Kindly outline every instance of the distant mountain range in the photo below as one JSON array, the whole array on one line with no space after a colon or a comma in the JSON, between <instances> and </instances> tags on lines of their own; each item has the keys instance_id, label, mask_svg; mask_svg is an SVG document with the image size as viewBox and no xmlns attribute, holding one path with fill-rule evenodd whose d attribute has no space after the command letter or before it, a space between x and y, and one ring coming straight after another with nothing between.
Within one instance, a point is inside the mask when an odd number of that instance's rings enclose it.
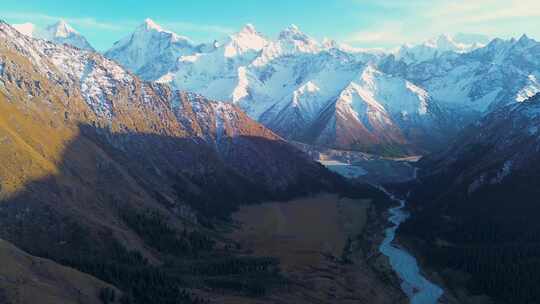
<instances>
[{"instance_id":1,"label":"distant mountain range","mask_svg":"<svg viewBox=\"0 0 540 304\"><path fill-rule=\"evenodd\" d=\"M196 45L189 39L164 29L153 21L148 19L131 34L118 42L104 54L145 80L167 83L178 89L194 92L212 99L236 104L250 116L285 138L312 144L336 148L358 150L387 155L424 153L439 148L460 130L488 110L510 101L522 101L540 90L537 79L540 69L539 60L534 56L538 51L539 43L525 36L518 40L490 39L481 35L443 35L416 46L406 45L393 52L357 49L329 40L319 42L302 32L294 25L282 31L276 39L267 38L250 24L222 41Z\"/></svg>"},{"instance_id":2,"label":"distant mountain range","mask_svg":"<svg viewBox=\"0 0 540 304\"><path fill-rule=\"evenodd\" d=\"M20 32L29 37L42 39L61 44L68 44L76 47L82 49L94 51L94 49L86 39L85 37L80 34L63 20L61 20L56 23L50 25L44 28L39 28L35 25L31 23L15 24L12 26Z\"/></svg>"}]
</instances>

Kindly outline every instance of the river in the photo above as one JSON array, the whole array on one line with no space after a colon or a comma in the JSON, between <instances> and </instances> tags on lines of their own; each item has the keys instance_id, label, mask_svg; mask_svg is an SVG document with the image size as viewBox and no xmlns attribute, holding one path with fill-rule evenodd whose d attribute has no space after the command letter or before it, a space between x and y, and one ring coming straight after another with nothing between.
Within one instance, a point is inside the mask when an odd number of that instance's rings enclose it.
<instances>
[{"instance_id":1,"label":"river","mask_svg":"<svg viewBox=\"0 0 540 304\"><path fill-rule=\"evenodd\" d=\"M400 205L389 209L389 220L393 225L385 230L385 237L379 248L380 252L389 258L391 266L401 280L401 288L409 298L411 304L436 304L443 294L443 289L423 276L416 260L412 255L402 248L393 243L397 230L402 222L404 222L409 216L404 209L406 204L405 200L399 199L380 186L373 185L389 196L389 197ZM351 172L356 173L358 169L350 164L339 163L339 168L336 169L335 163L327 162L323 162L328 168L348 178L354 177ZM410 180L416 180L418 169L410 165L409 166L412 170ZM362 175L364 173L362 168Z\"/></svg>"},{"instance_id":2,"label":"river","mask_svg":"<svg viewBox=\"0 0 540 304\"><path fill-rule=\"evenodd\" d=\"M392 267L402 281L401 287L409 298L411 304L436 304L443 293L443 289L431 282L421 274L417 261L413 256L403 249L392 243L394 242L396 231L400 224L408 218L408 214L403 210L407 202L397 198L383 189L381 189L393 200L399 203L399 205L389 209L389 220L393 225L385 230L385 237L379 248L380 252L389 258L390 263Z\"/></svg>"}]
</instances>

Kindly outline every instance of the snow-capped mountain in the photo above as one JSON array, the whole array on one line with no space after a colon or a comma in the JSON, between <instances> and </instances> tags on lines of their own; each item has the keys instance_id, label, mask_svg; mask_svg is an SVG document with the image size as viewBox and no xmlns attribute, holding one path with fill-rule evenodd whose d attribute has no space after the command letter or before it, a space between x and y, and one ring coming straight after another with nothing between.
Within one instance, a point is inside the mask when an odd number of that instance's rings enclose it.
<instances>
[{"instance_id":1,"label":"snow-capped mountain","mask_svg":"<svg viewBox=\"0 0 540 304\"><path fill-rule=\"evenodd\" d=\"M66 44L74 46L81 49L94 51L94 49L86 39L86 38L76 31L76 30L63 20L61 20L56 23L48 26L43 29L41 29L31 23L15 24L12 26L23 34L30 37L42 39L60 44Z\"/></svg>"},{"instance_id":2,"label":"snow-capped mountain","mask_svg":"<svg viewBox=\"0 0 540 304\"><path fill-rule=\"evenodd\" d=\"M405 64L401 61L391 58L381 65L386 73L398 75L410 80L428 91L432 97L447 108L470 111L481 113L505 104L509 102L519 102L533 95L540 90L538 79L540 71L540 43L524 35L519 39L513 39L507 40L495 39L484 47L464 54L446 53L434 59L418 63Z\"/></svg>"},{"instance_id":3,"label":"snow-capped mountain","mask_svg":"<svg viewBox=\"0 0 540 304\"><path fill-rule=\"evenodd\" d=\"M228 37L222 42L218 44L218 47L208 52L200 53L179 57L176 66L167 73L158 79L158 82L170 83L179 89L188 89L213 99L235 102L248 92L243 89L243 85L247 84L247 70L244 68L251 63L268 43L268 42L252 25L248 24L239 32Z\"/></svg>"},{"instance_id":4,"label":"snow-capped mountain","mask_svg":"<svg viewBox=\"0 0 540 304\"><path fill-rule=\"evenodd\" d=\"M277 132L293 139L321 145L348 149L352 148L366 151L382 153L393 151L397 154L405 152L410 144L425 136L438 136L437 127L431 123L440 119L437 105L424 90L401 78L384 74L370 64L355 66L333 66L325 64L318 71L309 75L306 83L300 86L263 114L259 120ZM432 124L430 132L418 131ZM415 134L411 133L411 126L417 129Z\"/></svg>"},{"instance_id":5,"label":"snow-capped mountain","mask_svg":"<svg viewBox=\"0 0 540 304\"><path fill-rule=\"evenodd\" d=\"M140 62L151 67L158 66L157 72L149 74L143 71L134 71L147 79L169 84L178 89L192 91L207 97L237 104L250 116L286 138L316 144L348 149L378 150L407 150L411 145L420 150L433 148L483 113L504 101L513 100L520 101L540 90L537 42L525 36L518 40L494 40L486 45L488 38L480 35L442 35L417 46L405 46L395 53L357 49L326 39L321 43L304 33L296 26L292 25L280 32L275 39L267 38L248 23L242 30L209 48L190 48L186 54L170 55L166 66L150 56ZM159 53L159 43L133 44L130 53L118 48L115 57L119 58L131 53Z\"/></svg>"},{"instance_id":6,"label":"snow-capped mountain","mask_svg":"<svg viewBox=\"0 0 540 304\"><path fill-rule=\"evenodd\" d=\"M164 29L159 25L150 19L146 19L132 34L115 43L112 48L105 53L105 56L116 61L145 80L153 80L160 77L174 67L176 62L179 57L199 53L203 47L202 45L196 45L189 39Z\"/></svg>"},{"instance_id":7,"label":"snow-capped mountain","mask_svg":"<svg viewBox=\"0 0 540 304\"><path fill-rule=\"evenodd\" d=\"M408 64L422 62L435 59L448 52L452 53L463 54L485 46L485 38L474 36L469 36L462 34L454 36L444 34L417 45L405 45L400 48L395 55L398 60L401 60ZM478 41L474 41L475 37Z\"/></svg>"},{"instance_id":8,"label":"snow-capped mountain","mask_svg":"<svg viewBox=\"0 0 540 304\"><path fill-rule=\"evenodd\" d=\"M180 57L175 69L161 77L158 82L170 83L178 89L191 90L214 99L227 101L237 104L252 117L286 138L347 149L356 148L377 151L408 145L410 131L400 129L414 122L423 124L437 119L438 112L428 110L437 107L429 94L412 83L398 77L384 75L376 68L376 63L384 57L383 53L358 50L328 40L320 43L292 25L281 32L275 40L269 39L256 31L252 25L248 25L239 32L231 36L215 50L209 52Z\"/></svg>"}]
</instances>

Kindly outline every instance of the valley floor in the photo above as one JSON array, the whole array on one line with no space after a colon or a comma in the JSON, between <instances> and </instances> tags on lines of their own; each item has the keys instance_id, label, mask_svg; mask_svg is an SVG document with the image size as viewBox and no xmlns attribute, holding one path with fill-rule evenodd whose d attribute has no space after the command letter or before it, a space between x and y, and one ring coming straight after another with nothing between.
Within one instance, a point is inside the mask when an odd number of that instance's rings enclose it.
<instances>
[{"instance_id":1,"label":"valley floor","mask_svg":"<svg viewBox=\"0 0 540 304\"><path fill-rule=\"evenodd\" d=\"M304 144L292 141L290 143L307 154L314 160L322 164L330 170L347 178L361 182L371 184L376 184L399 183L410 181L414 176L414 168L412 164L419 160L422 156L413 156L398 158L392 158L379 156L358 151L340 150Z\"/></svg>"},{"instance_id":2,"label":"valley floor","mask_svg":"<svg viewBox=\"0 0 540 304\"><path fill-rule=\"evenodd\" d=\"M303 198L287 202L272 202L259 205L242 207L233 217L238 226L230 235L248 255L276 257L280 259L282 271L289 283L283 290L277 290L264 298L251 300L228 297L220 298L218 302L223 303L381 303L406 303L406 297L401 291L398 284L388 284L395 281L384 260L378 253L375 240L370 237L373 229L372 221L378 221L378 217L371 199L358 200L348 199L331 194L323 194L318 196Z\"/></svg>"}]
</instances>

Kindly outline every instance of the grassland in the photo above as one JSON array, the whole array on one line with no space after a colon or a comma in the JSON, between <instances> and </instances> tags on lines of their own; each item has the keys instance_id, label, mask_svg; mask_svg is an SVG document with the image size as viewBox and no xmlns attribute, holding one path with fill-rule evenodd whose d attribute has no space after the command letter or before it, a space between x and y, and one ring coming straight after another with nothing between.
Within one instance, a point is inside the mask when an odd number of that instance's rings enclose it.
<instances>
[{"instance_id":1,"label":"grassland","mask_svg":"<svg viewBox=\"0 0 540 304\"><path fill-rule=\"evenodd\" d=\"M20 250L6 241L0 240L0 260L3 264L0 268L0 304L55 304L59 303L66 304L98 304L102 303L98 296L103 288L115 288L90 276L70 268L59 265L51 261L32 256ZM115 290L118 300L120 296L120 291Z\"/></svg>"},{"instance_id":2,"label":"grassland","mask_svg":"<svg viewBox=\"0 0 540 304\"><path fill-rule=\"evenodd\" d=\"M272 202L259 205L242 207L233 217L240 226L230 235L251 255L276 257L280 259L282 272L289 281L288 287L252 303L401 303L401 294L390 285L383 283L366 261L365 254L353 245L364 231L371 212L372 204L370 199L358 200L349 199L330 194L324 194L316 196L285 202ZM225 303L234 303L239 299L219 299Z\"/></svg>"}]
</instances>

